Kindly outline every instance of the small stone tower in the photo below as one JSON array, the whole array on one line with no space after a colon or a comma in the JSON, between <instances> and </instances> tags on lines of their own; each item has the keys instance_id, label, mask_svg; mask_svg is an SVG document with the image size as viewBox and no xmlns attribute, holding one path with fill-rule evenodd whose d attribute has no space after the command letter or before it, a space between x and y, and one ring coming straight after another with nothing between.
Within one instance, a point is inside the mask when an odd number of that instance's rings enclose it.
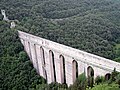
<instances>
[{"instance_id":1,"label":"small stone tower","mask_svg":"<svg viewBox=\"0 0 120 90\"><path fill-rule=\"evenodd\" d=\"M5 13L5 10L1 10L2 15L4 16L3 19L3 20L8 21L9 21L9 20Z\"/></svg>"},{"instance_id":2,"label":"small stone tower","mask_svg":"<svg viewBox=\"0 0 120 90\"><path fill-rule=\"evenodd\" d=\"M12 21L11 24L10 28L15 28L16 25L14 21Z\"/></svg>"}]
</instances>

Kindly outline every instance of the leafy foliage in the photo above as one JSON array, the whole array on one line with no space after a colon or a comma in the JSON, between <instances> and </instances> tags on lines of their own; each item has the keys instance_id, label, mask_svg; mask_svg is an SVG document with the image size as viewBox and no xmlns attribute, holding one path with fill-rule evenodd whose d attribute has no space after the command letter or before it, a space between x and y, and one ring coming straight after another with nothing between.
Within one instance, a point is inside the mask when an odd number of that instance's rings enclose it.
<instances>
[{"instance_id":1,"label":"leafy foliage","mask_svg":"<svg viewBox=\"0 0 120 90\"><path fill-rule=\"evenodd\" d=\"M118 85L113 83L114 84L107 85L109 84L103 84L97 85L91 89L90 88L86 90L119 90L119 89Z\"/></svg>"},{"instance_id":2,"label":"leafy foliage","mask_svg":"<svg viewBox=\"0 0 120 90\"><path fill-rule=\"evenodd\" d=\"M102 76L97 76L95 80L95 82L97 85L105 81L104 77Z\"/></svg>"},{"instance_id":3,"label":"leafy foliage","mask_svg":"<svg viewBox=\"0 0 120 90\"><path fill-rule=\"evenodd\" d=\"M44 85L45 81L42 77L39 77L33 68L32 64L28 61L29 59L26 55L21 44L17 35L17 31L15 30L20 30L54 41L63 44L79 49L95 54L120 62L120 26L120 1L118 0L0 0L0 7L1 9L5 9L7 14L8 18L12 20L16 19L19 20L18 25L16 29L9 29L10 25L2 20L3 17L0 13L0 70L0 89L5 90L16 90L40 89L42 86L44 90L47 86L50 90L50 87L58 88L60 85L57 83L53 83L49 85L45 84ZM69 87L74 90L74 87L78 89L84 88L85 90L86 85L84 79L78 79L73 86ZM111 80L115 81L116 83L120 85L120 78L119 80L120 75L118 73L118 75L114 73ZM107 90L111 87L107 84L102 84L104 85L99 85L95 87L93 87L98 89L103 87L107 87ZM103 78L99 77L95 80L98 84L102 82L102 79ZM115 84L115 88L118 87ZM114 84L110 84L113 85L114 88Z\"/></svg>"},{"instance_id":4,"label":"leafy foliage","mask_svg":"<svg viewBox=\"0 0 120 90\"><path fill-rule=\"evenodd\" d=\"M80 75L79 75L75 82L74 83L74 84L69 87L68 90L86 90L87 84L87 80L85 74L84 73Z\"/></svg>"},{"instance_id":5,"label":"leafy foliage","mask_svg":"<svg viewBox=\"0 0 120 90\"><path fill-rule=\"evenodd\" d=\"M114 60L119 62L120 60L120 44L116 44L116 46L114 48L115 53L116 57Z\"/></svg>"},{"instance_id":6,"label":"leafy foliage","mask_svg":"<svg viewBox=\"0 0 120 90\"><path fill-rule=\"evenodd\" d=\"M119 7L120 9L120 1L118 0L112 1L114 0L28 0L30 1L22 0L23 1L17 0L10 0L12 1L6 0L1 0L0 3L0 8L5 9L9 18L12 19L17 19L20 21L19 30L22 30L32 34L52 40L78 49L84 50L88 52L102 56L111 59L115 59L113 60L120 62L119 57L116 52L114 48L116 45L120 43L120 15Z\"/></svg>"},{"instance_id":7,"label":"leafy foliage","mask_svg":"<svg viewBox=\"0 0 120 90\"><path fill-rule=\"evenodd\" d=\"M0 38L1 36L0 41L0 89L3 90L29 90L27 89L32 88L36 86L36 84L40 84L45 83L45 80L37 74L31 63L28 58L26 53L23 50L23 46L21 44L17 35L17 31L13 30L10 30L9 25L9 24L3 21L0 21Z\"/></svg>"},{"instance_id":8,"label":"leafy foliage","mask_svg":"<svg viewBox=\"0 0 120 90\"><path fill-rule=\"evenodd\" d=\"M54 83L48 84L40 84L36 85L36 88L31 88L28 90L67 90L68 88L66 84L62 84L55 82Z\"/></svg>"}]
</instances>

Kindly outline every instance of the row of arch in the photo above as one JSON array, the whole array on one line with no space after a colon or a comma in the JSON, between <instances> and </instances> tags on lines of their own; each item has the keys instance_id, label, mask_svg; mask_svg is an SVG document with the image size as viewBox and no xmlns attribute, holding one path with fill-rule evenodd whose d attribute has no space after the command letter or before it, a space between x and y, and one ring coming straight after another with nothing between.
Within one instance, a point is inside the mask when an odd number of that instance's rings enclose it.
<instances>
[{"instance_id":1,"label":"row of arch","mask_svg":"<svg viewBox=\"0 0 120 90\"><path fill-rule=\"evenodd\" d=\"M49 53L50 66L51 70L50 68L51 72L51 76L52 82L56 82L56 78L57 80L56 76L56 72L55 69L56 71L55 62L54 54L52 50L50 50ZM65 64L65 59L63 55L61 55L59 56L60 64L60 69L61 83L66 83L66 72L65 69L66 71ZM43 47L40 47L41 60L43 65L42 64L43 74L46 80L48 79L47 76L47 72L44 66L45 66L46 62L45 57L45 53ZM73 60L72 63L72 77L74 83L75 81L78 76L78 64L76 60ZM94 71L92 67L90 66L88 66L87 71L87 77L89 78L93 77L91 78L94 78ZM104 76L108 79L110 78L110 74L109 73ZM34 45L34 50L36 47L34 43ZM30 44L28 41L29 46L30 48ZM93 79L92 83L94 81Z\"/></svg>"},{"instance_id":2,"label":"row of arch","mask_svg":"<svg viewBox=\"0 0 120 90\"><path fill-rule=\"evenodd\" d=\"M50 50L49 53L50 67L51 72L51 76L52 82L56 82L56 70L55 72L56 68L55 65L54 54L52 50ZM60 74L61 78L61 83L66 83L66 79L65 68L65 59L61 54L59 58L60 60L60 70L61 74L60 72L61 76ZM45 54L44 49L41 47L40 46L41 59L43 66L42 70L43 68L43 74L46 80L47 80L47 72L45 68L44 67L45 63L46 65Z\"/></svg>"},{"instance_id":3,"label":"row of arch","mask_svg":"<svg viewBox=\"0 0 120 90\"><path fill-rule=\"evenodd\" d=\"M49 53L50 64L51 72L51 76L52 82L56 82L56 74L55 67L56 69L55 65L54 54L52 50L50 50ZM60 74L61 78L61 83L66 83L66 79L65 66L65 59L63 55L61 55L59 56L60 62L60 70L61 74L60 72L61 76ZM78 65L77 61L73 60L72 63L72 74L73 82L75 82L75 81L78 76ZM45 60L45 55L44 50L41 46L40 49L41 59L43 66L42 64L43 74L44 76L47 81L47 72L45 68L44 67L46 63ZM89 75L87 76L92 76L94 75L89 73L93 72L93 69L90 67L88 67L88 73ZM34 43L34 48L36 51L36 47ZM30 44L28 41L29 46L30 48Z\"/></svg>"},{"instance_id":4,"label":"row of arch","mask_svg":"<svg viewBox=\"0 0 120 90\"><path fill-rule=\"evenodd\" d=\"M52 82L56 82L56 73L55 69L56 71L55 63L54 54L52 50L50 50L49 53L50 66L51 70L50 68L51 72L51 76ZM60 64L60 69L61 83L66 83L66 72L65 69L66 71L65 64L65 59L63 55L61 55L59 56ZM72 63L72 77L74 83L75 81L78 76L78 65L77 61L73 60ZM88 77L94 77L94 71L92 67L90 65L87 69ZM40 48L41 55L41 59L44 65L45 65L46 61L45 63L45 57L44 50L41 46ZM47 79L47 73L45 69L43 67L43 72L46 79Z\"/></svg>"}]
</instances>

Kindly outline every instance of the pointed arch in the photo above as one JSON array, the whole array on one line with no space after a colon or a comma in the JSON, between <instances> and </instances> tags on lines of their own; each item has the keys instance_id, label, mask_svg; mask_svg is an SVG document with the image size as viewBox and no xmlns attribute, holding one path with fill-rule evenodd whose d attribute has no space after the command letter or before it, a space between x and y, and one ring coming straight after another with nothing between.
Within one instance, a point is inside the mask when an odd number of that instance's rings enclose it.
<instances>
[{"instance_id":1,"label":"pointed arch","mask_svg":"<svg viewBox=\"0 0 120 90\"><path fill-rule=\"evenodd\" d=\"M111 78L111 74L109 73L108 72L105 76L105 80L109 80Z\"/></svg>"},{"instance_id":2,"label":"pointed arch","mask_svg":"<svg viewBox=\"0 0 120 90\"><path fill-rule=\"evenodd\" d=\"M94 71L92 67L90 65L87 69L88 78L90 75L90 77L94 76Z\"/></svg>"},{"instance_id":3,"label":"pointed arch","mask_svg":"<svg viewBox=\"0 0 120 90\"><path fill-rule=\"evenodd\" d=\"M93 87L94 81L94 69L90 66L88 66L87 70L88 82L88 86Z\"/></svg>"},{"instance_id":4,"label":"pointed arch","mask_svg":"<svg viewBox=\"0 0 120 90\"><path fill-rule=\"evenodd\" d=\"M53 82L56 82L56 78L55 65L54 57L54 53L50 50L49 52L50 62L51 74L51 78Z\"/></svg>"},{"instance_id":5,"label":"pointed arch","mask_svg":"<svg viewBox=\"0 0 120 90\"><path fill-rule=\"evenodd\" d=\"M75 82L75 81L78 76L78 65L77 61L73 60L72 63L72 74L73 82Z\"/></svg>"},{"instance_id":6,"label":"pointed arch","mask_svg":"<svg viewBox=\"0 0 120 90\"><path fill-rule=\"evenodd\" d=\"M61 83L62 83L66 84L66 80L65 67L65 60L64 56L60 55L59 59L60 57L60 69L61 79Z\"/></svg>"}]
</instances>

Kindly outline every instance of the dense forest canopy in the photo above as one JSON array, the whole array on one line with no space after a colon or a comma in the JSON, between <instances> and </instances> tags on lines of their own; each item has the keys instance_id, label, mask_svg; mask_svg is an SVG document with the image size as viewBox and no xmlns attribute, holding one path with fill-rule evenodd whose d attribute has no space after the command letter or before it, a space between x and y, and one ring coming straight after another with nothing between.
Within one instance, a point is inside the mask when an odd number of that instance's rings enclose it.
<instances>
[{"instance_id":1,"label":"dense forest canopy","mask_svg":"<svg viewBox=\"0 0 120 90\"><path fill-rule=\"evenodd\" d=\"M23 90L21 89L27 90L32 88L32 90L42 87L53 87L62 86L57 83L47 85L44 79L43 78L38 76L38 75L33 68L32 64L29 61L29 59L24 51L22 46L17 35L17 30L21 30L41 37L57 42L63 44L82 50L101 56L120 62L120 0L0 0L0 9L4 9L5 10L7 15L10 20L18 20L16 29L12 29L8 28L10 27L9 23L2 21L3 16L0 13L0 69L0 89L5 90ZM76 83L72 86L77 87L78 82L76 80ZM102 85L106 87L106 83L105 85ZM102 87L103 86L98 86L98 87ZM67 87L66 84L65 87Z\"/></svg>"},{"instance_id":2,"label":"dense forest canopy","mask_svg":"<svg viewBox=\"0 0 120 90\"><path fill-rule=\"evenodd\" d=\"M17 31L13 30L12 30L8 27L11 26L7 23L3 21L0 21L0 90L28 90L29 88L33 88L38 84L46 83L46 81L41 77L37 74L36 75L36 71L33 67L32 64L27 56L27 54L22 50L24 50L22 44L20 42L19 38L17 34Z\"/></svg>"},{"instance_id":3,"label":"dense forest canopy","mask_svg":"<svg viewBox=\"0 0 120 90\"><path fill-rule=\"evenodd\" d=\"M117 60L115 61L120 61L118 55L116 55L116 51L114 50L116 45L120 44L120 1L118 0L26 0L21 0L23 1L17 0L10 0L12 1L6 0L2 0L0 4L0 8L5 9L8 17L11 19L16 19L20 21L19 25L19 29L33 34L42 37L49 39L56 42L60 43L79 49L84 50L88 52L102 56L107 58Z\"/></svg>"}]
</instances>

